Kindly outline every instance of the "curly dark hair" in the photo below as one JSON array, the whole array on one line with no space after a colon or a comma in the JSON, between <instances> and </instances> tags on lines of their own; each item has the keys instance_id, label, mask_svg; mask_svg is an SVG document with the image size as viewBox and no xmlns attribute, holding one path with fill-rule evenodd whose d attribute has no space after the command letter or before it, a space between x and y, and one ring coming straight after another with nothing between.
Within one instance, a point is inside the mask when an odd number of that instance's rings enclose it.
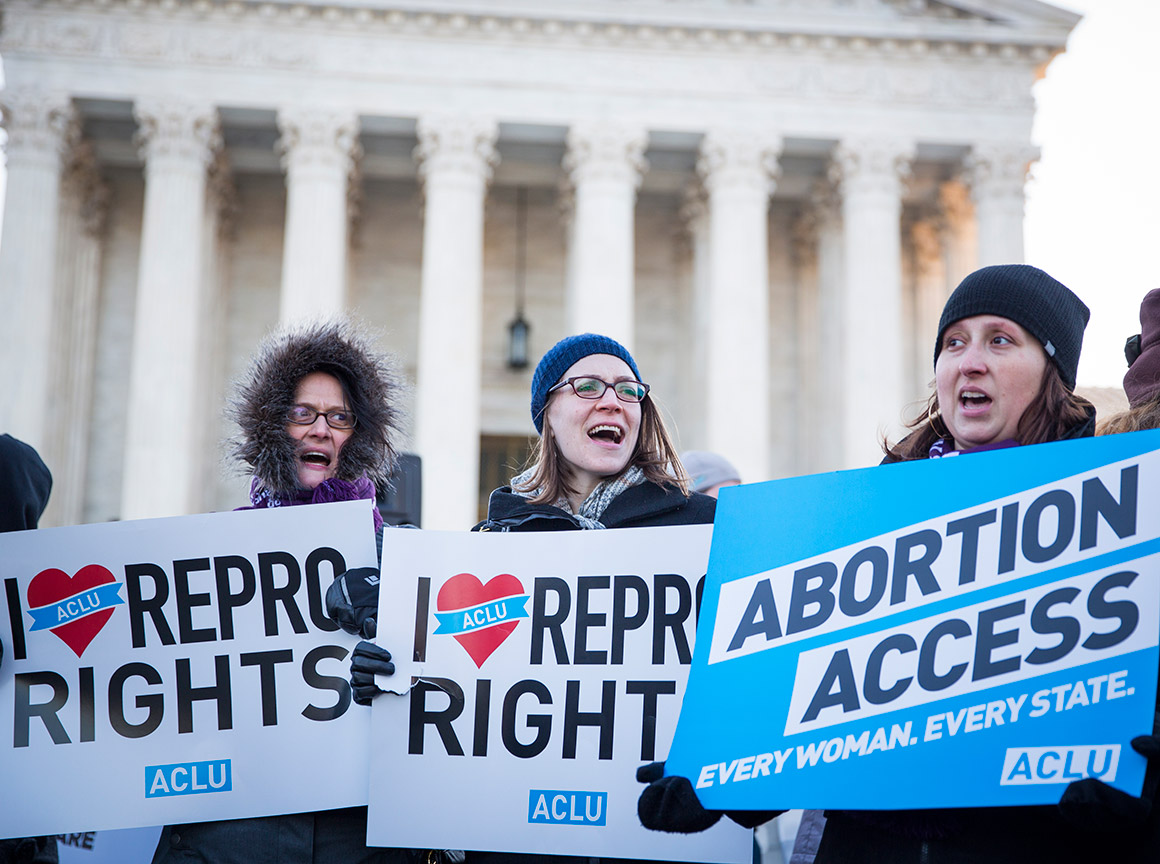
<instances>
[{"instance_id":1,"label":"curly dark hair","mask_svg":"<svg viewBox=\"0 0 1160 864\"><path fill-rule=\"evenodd\" d=\"M374 348L368 336L349 320L338 320L278 329L259 345L247 372L238 383L229 411L240 429L231 449L234 457L246 464L265 489L278 496L292 495L298 488L296 444L287 431L287 416L302 378L314 372L324 372L336 376L357 424L340 452L335 477L349 481L365 476L381 487L396 463L401 416L397 405L403 388L392 356Z\"/></svg>"}]
</instances>

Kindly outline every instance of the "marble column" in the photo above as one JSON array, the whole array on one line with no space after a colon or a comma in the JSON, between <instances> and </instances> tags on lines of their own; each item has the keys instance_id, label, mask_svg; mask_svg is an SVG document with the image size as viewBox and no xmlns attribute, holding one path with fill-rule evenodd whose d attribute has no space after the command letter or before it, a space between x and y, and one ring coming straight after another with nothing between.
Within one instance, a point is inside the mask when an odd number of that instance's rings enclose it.
<instances>
[{"instance_id":1,"label":"marble column","mask_svg":"<svg viewBox=\"0 0 1160 864\"><path fill-rule=\"evenodd\" d=\"M901 266L901 197L903 180L907 177L915 145L909 142L879 139L844 140L835 150L831 166L833 179L840 184L842 203L844 269L840 324L835 335L842 343L844 350L840 377L842 416L841 466L845 468L866 467L880 461L882 436L896 438L901 430L901 418L907 391L904 374Z\"/></svg>"},{"instance_id":2,"label":"marble column","mask_svg":"<svg viewBox=\"0 0 1160 864\"><path fill-rule=\"evenodd\" d=\"M965 161L965 175L970 185L976 213L978 237L978 266L1009 263L1022 263L1024 259L1024 187L1031 163L1038 158L1038 149L1025 144L987 144L975 146Z\"/></svg>"},{"instance_id":3,"label":"marble column","mask_svg":"<svg viewBox=\"0 0 1160 864\"><path fill-rule=\"evenodd\" d=\"M57 296L62 298L54 326L54 345L58 346L51 365L52 390L55 397L44 460L53 468L54 488L40 525L49 526L77 524L83 520L94 382L93 378L97 337L100 278L110 190L100 174L92 143L77 139L67 154L62 180L57 252Z\"/></svg>"},{"instance_id":4,"label":"marble column","mask_svg":"<svg viewBox=\"0 0 1160 864\"><path fill-rule=\"evenodd\" d=\"M228 309L232 280L231 263L233 256L231 246L236 239L239 204L231 167L226 152L218 150L207 171L206 203L203 214L202 312L201 343L199 354L203 359L199 369L197 403L205 407L199 432L201 442L197 448L201 465L199 469L207 480L198 491L201 495L196 507L200 511L219 510L231 505L220 502L217 495L221 483L211 482L221 474L217 469L221 456L221 442L234 432L223 408L227 395L229 343Z\"/></svg>"},{"instance_id":5,"label":"marble column","mask_svg":"<svg viewBox=\"0 0 1160 864\"><path fill-rule=\"evenodd\" d=\"M908 321L904 335L908 352L905 367L907 380L905 400L907 404L922 401L929 397L933 375L932 359L937 327L945 300L946 273L945 268L946 256L943 242L946 232L941 223L941 214L935 207L925 206L908 212L903 221L903 243L908 272L905 322Z\"/></svg>"},{"instance_id":6,"label":"marble column","mask_svg":"<svg viewBox=\"0 0 1160 864\"><path fill-rule=\"evenodd\" d=\"M568 333L595 332L610 336L631 349L633 341L634 296L634 211L636 191L646 164L642 155L648 139L644 129L607 123L590 123L573 126L568 133L564 167L573 188L573 212L568 253L566 301L566 326Z\"/></svg>"},{"instance_id":7,"label":"marble column","mask_svg":"<svg viewBox=\"0 0 1160 864\"><path fill-rule=\"evenodd\" d=\"M60 305L55 300L62 158L77 120L72 104L63 96L30 91L4 92L2 110L7 135L7 186L0 256L0 286L3 290L4 308L0 320L0 368L5 369L7 381L4 396L0 401L0 429L40 449L49 444L51 407L54 397L51 376L53 353L61 348L53 342Z\"/></svg>"},{"instance_id":8,"label":"marble column","mask_svg":"<svg viewBox=\"0 0 1160 864\"><path fill-rule=\"evenodd\" d=\"M204 105L142 102L135 106L140 147L145 163L145 196L127 411L127 431L120 517L127 519L185 514L197 509L206 477L199 471L202 415L208 406L199 404L199 369L204 323L204 216L207 168L220 144L220 130L216 110Z\"/></svg>"},{"instance_id":9,"label":"marble column","mask_svg":"<svg viewBox=\"0 0 1160 864\"><path fill-rule=\"evenodd\" d=\"M340 314L346 307L348 231L348 184L355 160L361 153L358 137L358 120L356 115L295 107L278 111L278 124L281 134L278 145L287 179L286 227L284 237L280 321L286 322L328 317Z\"/></svg>"},{"instance_id":10,"label":"marble column","mask_svg":"<svg viewBox=\"0 0 1160 864\"><path fill-rule=\"evenodd\" d=\"M978 267L978 238L975 211L967 185L960 180L951 180L941 184L938 191L939 224L942 235L942 244L944 249L946 282L942 298L944 303L961 280Z\"/></svg>"},{"instance_id":11,"label":"marble column","mask_svg":"<svg viewBox=\"0 0 1160 864\"><path fill-rule=\"evenodd\" d=\"M771 438L770 412L768 208L775 181L781 141L772 135L714 130L704 136L696 168L708 195L709 238L707 352L706 390L703 406L706 415L707 447L732 461L746 483L769 479Z\"/></svg>"},{"instance_id":12,"label":"marble column","mask_svg":"<svg viewBox=\"0 0 1160 864\"><path fill-rule=\"evenodd\" d=\"M711 301L709 290L709 216L707 196L704 188L698 180L686 188L679 214L684 230L681 249L687 256L688 276L686 300L688 308L687 350L680 352L682 368L680 401L693 409L687 411L680 428L684 449L703 449L707 440L706 413L703 409L703 400L707 389L708 341Z\"/></svg>"},{"instance_id":13,"label":"marble column","mask_svg":"<svg viewBox=\"0 0 1160 864\"><path fill-rule=\"evenodd\" d=\"M494 146L499 126L493 121L475 117L420 117L416 155L425 196L415 423L415 446L423 461L422 527L462 531L476 522L479 478L483 235L484 198L497 156Z\"/></svg>"}]
</instances>

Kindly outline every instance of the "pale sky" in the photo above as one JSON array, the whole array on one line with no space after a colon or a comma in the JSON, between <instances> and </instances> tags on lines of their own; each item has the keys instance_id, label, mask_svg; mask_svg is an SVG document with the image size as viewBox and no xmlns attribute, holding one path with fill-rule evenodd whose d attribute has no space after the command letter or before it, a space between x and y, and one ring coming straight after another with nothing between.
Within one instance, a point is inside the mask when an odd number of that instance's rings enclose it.
<instances>
[{"instance_id":1,"label":"pale sky","mask_svg":"<svg viewBox=\"0 0 1160 864\"><path fill-rule=\"evenodd\" d=\"M1077 379L1080 385L1119 386L1126 368L1122 345L1127 337L1139 331L1138 304L1147 291L1160 287L1160 60L1160 2L1156 0L1058 0L1054 4L1086 15L1070 36L1067 51L1051 62L1046 77L1034 86L1038 109L1033 137L1043 156L1031 173L1025 223L1026 260L1050 273L1075 291L1092 308Z\"/></svg>"},{"instance_id":2,"label":"pale sky","mask_svg":"<svg viewBox=\"0 0 1160 864\"><path fill-rule=\"evenodd\" d=\"M1054 4L1086 15L1071 35L1066 52L1051 62L1045 78L1033 87L1039 108L1032 138L1043 152L1028 184L1025 227L1026 261L1042 268L1072 288L1092 309L1078 376L1080 386L1119 386L1126 367L1122 350L1124 339L1139 330L1138 303L1147 291L1160 286L1160 83L1160 0L1055 0ZM0 202L3 198L5 173L0 165Z\"/></svg>"}]
</instances>

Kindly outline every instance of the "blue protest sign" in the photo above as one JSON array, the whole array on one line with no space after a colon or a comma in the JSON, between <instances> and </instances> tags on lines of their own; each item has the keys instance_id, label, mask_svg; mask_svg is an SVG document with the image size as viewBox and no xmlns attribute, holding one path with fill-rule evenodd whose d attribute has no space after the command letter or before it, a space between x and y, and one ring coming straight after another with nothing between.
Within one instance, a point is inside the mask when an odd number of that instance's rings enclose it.
<instances>
[{"instance_id":1,"label":"blue protest sign","mask_svg":"<svg viewBox=\"0 0 1160 864\"><path fill-rule=\"evenodd\" d=\"M1140 793L1146 763L1128 742L1153 730L1160 620L1160 431L996 451L724 489L717 513L692 669L666 772L689 777L706 807L721 809L841 808L885 809L1054 803L1070 781L1090 775L1132 794Z\"/></svg>"}]
</instances>

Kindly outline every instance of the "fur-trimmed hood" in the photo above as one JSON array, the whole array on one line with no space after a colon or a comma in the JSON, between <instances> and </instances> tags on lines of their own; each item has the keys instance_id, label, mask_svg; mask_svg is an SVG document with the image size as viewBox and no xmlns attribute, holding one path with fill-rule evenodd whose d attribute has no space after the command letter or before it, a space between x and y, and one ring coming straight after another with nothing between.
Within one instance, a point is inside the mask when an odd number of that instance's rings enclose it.
<instances>
[{"instance_id":1,"label":"fur-trimmed hood","mask_svg":"<svg viewBox=\"0 0 1160 864\"><path fill-rule=\"evenodd\" d=\"M381 488L396 462L400 419L398 403L403 389L392 356L375 349L366 335L348 321L342 320L278 329L261 343L248 370L238 384L229 410L240 429L231 449L234 457L245 464L263 487L276 496L290 496L299 488L296 444L287 431L287 415L294 402L298 383L307 375L318 370L332 374L340 380L357 424L339 453L336 477L349 482L365 476Z\"/></svg>"}]
</instances>

